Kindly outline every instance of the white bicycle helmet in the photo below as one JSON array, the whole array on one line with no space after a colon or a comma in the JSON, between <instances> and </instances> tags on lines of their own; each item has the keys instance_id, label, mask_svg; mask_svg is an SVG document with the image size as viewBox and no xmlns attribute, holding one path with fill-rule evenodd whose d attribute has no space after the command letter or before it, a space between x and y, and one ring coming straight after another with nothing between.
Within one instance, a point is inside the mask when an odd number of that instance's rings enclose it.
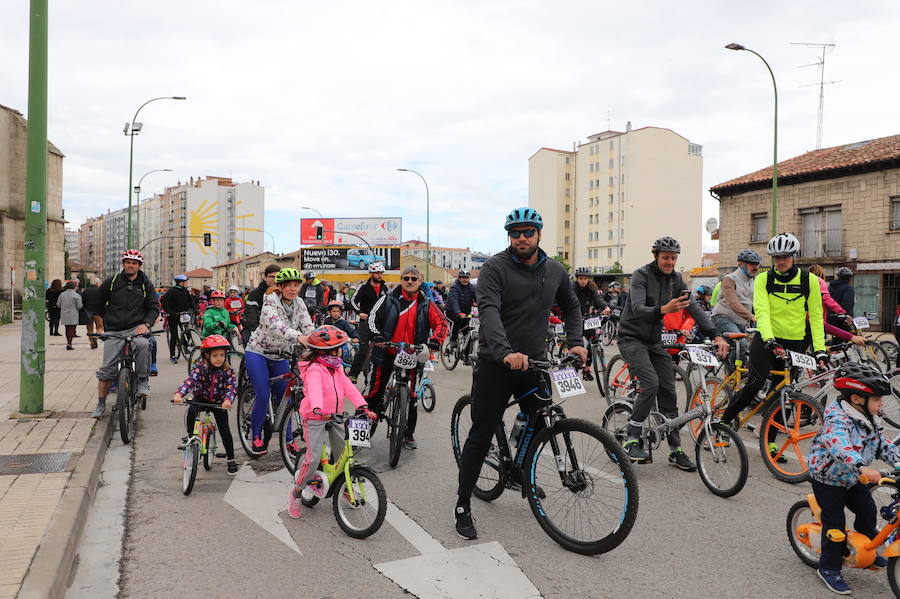
<instances>
[{"instance_id":1,"label":"white bicycle helmet","mask_svg":"<svg viewBox=\"0 0 900 599\"><path fill-rule=\"evenodd\" d=\"M380 262L374 262L369 265L368 270L369 273L384 273L385 269L384 265Z\"/></svg>"},{"instance_id":2,"label":"white bicycle helmet","mask_svg":"<svg viewBox=\"0 0 900 599\"><path fill-rule=\"evenodd\" d=\"M780 233L768 241L767 252L769 256L794 256L798 254L800 250L800 244L798 239L793 235L789 233Z\"/></svg>"}]
</instances>

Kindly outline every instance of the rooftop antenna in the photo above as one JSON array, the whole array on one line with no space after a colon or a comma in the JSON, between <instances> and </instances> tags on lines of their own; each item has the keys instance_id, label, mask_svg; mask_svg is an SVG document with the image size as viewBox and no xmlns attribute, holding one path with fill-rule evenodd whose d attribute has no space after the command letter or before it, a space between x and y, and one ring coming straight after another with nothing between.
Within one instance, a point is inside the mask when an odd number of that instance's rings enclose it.
<instances>
[{"instance_id":1,"label":"rooftop antenna","mask_svg":"<svg viewBox=\"0 0 900 599\"><path fill-rule=\"evenodd\" d=\"M607 125L608 123L607 130L610 131L611 131L611 110L607 110Z\"/></svg>"},{"instance_id":2,"label":"rooftop antenna","mask_svg":"<svg viewBox=\"0 0 900 599\"><path fill-rule=\"evenodd\" d=\"M821 56L816 62L805 65L801 65L799 68L811 67L812 66L819 67L820 73L820 79L819 83L806 85L799 87L809 87L818 85L819 90L818 114L816 144L816 150L821 149L822 145L824 109L824 85L829 84L834 84L840 82L839 80L827 81L824 80L825 62L826 51L835 47L837 44L829 43L815 43L791 42L791 45L801 45L810 48L821 49Z\"/></svg>"}]
</instances>

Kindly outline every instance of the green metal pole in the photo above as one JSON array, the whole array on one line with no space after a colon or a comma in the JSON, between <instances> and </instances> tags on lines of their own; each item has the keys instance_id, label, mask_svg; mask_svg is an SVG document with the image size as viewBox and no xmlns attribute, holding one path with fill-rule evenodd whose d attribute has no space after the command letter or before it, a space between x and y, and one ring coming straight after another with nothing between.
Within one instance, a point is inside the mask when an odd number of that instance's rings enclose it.
<instances>
[{"instance_id":1,"label":"green metal pole","mask_svg":"<svg viewBox=\"0 0 900 599\"><path fill-rule=\"evenodd\" d=\"M126 247L127 250L132 247L132 210L133 188L132 190L133 150L134 133L133 130L129 133L130 139L129 172L129 182L128 205ZM134 123L132 121L131 126L133 127Z\"/></svg>"},{"instance_id":2,"label":"green metal pole","mask_svg":"<svg viewBox=\"0 0 900 599\"><path fill-rule=\"evenodd\" d=\"M27 129L24 255L23 305L21 343L20 395L19 412L29 414L38 414L43 412L45 359L44 286L46 276L48 147L47 136L48 56L48 0L30 0L29 79Z\"/></svg>"},{"instance_id":3,"label":"green metal pole","mask_svg":"<svg viewBox=\"0 0 900 599\"><path fill-rule=\"evenodd\" d=\"M777 214L778 204L777 193L778 165L777 154L778 132L778 101L777 86L774 74L769 64L760 54L749 48L744 49L760 58L768 69L772 80L774 93L774 122L773 145L773 167L772 184L771 207L770 220L771 236L777 235Z\"/></svg>"}]
</instances>

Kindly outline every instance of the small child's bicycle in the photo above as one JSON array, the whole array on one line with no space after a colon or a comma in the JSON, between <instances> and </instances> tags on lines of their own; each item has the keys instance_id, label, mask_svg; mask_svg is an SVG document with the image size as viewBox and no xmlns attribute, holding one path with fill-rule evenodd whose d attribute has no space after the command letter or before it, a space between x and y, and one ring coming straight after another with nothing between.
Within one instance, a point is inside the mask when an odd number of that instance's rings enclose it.
<instances>
[{"instance_id":1,"label":"small child's bicycle","mask_svg":"<svg viewBox=\"0 0 900 599\"><path fill-rule=\"evenodd\" d=\"M205 470L210 470L216 457L222 458L226 457L224 453L220 454L216 453L217 446L216 433L216 425L210 410L224 410L220 405L190 401L186 401L182 403L187 407L192 406L198 409L197 417L194 423L193 432L184 445L183 454L183 469L182 488L184 495L190 495L195 483L201 456Z\"/></svg>"},{"instance_id":2,"label":"small child's bicycle","mask_svg":"<svg viewBox=\"0 0 900 599\"><path fill-rule=\"evenodd\" d=\"M316 505L320 499L332 497L334 514L340 528L348 535L355 538L365 538L375 533L384 522L387 506L387 499L384 487L374 470L354 460L354 447L371 447L370 438L371 422L365 417L359 418L345 412L340 415L334 413L325 426L346 424L344 431L344 450L334 463L329 462L327 448L323 445L319 469L301 496L303 506L310 508ZM294 470L300 467L297 463Z\"/></svg>"},{"instance_id":3,"label":"small child's bicycle","mask_svg":"<svg viewBox=\"0 0 900 599\"><path fill-rule=\"evenodd\" d=\"M888 560L886 571L889 583L894 595L900 597L900 537L897 530L900 525L898 518L898 508L900 508L900 485L897 481L897 477L900 473L900 467L893 470L882 471L882 478L872 487L885 487L890 489L891 501L880 508L879 515L882 520L887 522L874 539L853 530L840 531L835 529L823 532L836 542L846 539L849 554L844 556L844 565L855 568L868 568L873 565L877 556L876 550L883 545L887 545L881 555ZM821 520L821 510L813 493L809 493L806 498L793 504L787 513L787 534L792 548L803 562L812 567L818 568L821 550L822 527Z\"/></svg>"}]
</instances>

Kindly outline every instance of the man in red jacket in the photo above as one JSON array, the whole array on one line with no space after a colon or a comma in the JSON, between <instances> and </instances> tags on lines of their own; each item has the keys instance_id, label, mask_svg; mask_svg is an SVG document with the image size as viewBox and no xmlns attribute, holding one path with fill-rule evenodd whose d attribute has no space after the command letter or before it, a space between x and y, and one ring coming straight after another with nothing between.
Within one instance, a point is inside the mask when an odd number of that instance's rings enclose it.
<instances>
[{"instance_id":1,"label":"man in red jacket","mask_svg":"<svg viewBox=\"0 0 900 599\"><path fill-rule=\"evenodd\" d=\"M396 343L403 342L416 345L427 344L430 351L438 351L448 332L449 328L443 313L427 296L422 288L423 276L414 266L408 266L402 272L400 285L377 301L369 316L369 328L374 342L389 340ZM380 415L385 387L394 366L395 351L375 345L372 354L372 374L364 395L371 410ZM403 445L408 449L417 449L414 437L417 418L417 399L411 396L406 434ZM416 387L413 373L412 388Z\"/></svg>"}]
</instances>

